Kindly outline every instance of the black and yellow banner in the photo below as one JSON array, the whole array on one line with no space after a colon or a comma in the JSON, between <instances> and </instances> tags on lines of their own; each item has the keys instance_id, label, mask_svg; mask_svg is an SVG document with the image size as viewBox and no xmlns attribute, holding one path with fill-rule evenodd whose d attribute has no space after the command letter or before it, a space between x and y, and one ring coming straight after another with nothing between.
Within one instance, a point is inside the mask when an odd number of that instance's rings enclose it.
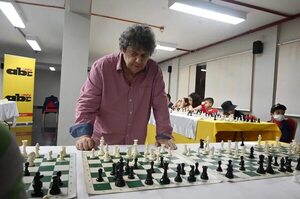
<instances>
[{"instance_id":1,"label":"black and yellow banner","mask_svg":"<svg viewBox=\"0 0 300 199\"><path fill-rule=\"evenodd\" d=\"M10 101L16 101L18 108L20 116L17 120L17 123L32 122L33 108L34 87L35 71L35 64L36 60L32 58L23 57L19 56L5 54L4 57L3 83L3 98L7 98Z\"/></svg>"}]
</instances>

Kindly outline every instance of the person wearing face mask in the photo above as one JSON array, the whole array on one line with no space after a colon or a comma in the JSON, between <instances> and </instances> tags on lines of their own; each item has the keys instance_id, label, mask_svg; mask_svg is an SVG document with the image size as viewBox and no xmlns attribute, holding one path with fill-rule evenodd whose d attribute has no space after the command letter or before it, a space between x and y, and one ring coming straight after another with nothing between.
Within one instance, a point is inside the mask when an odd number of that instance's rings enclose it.
<instances>
[{"instance_id":1,"label":"person wearing face mask","mask_svg":"<svg viewBox=\"0 0 300 199\"><path fill-rule=\"evenodd\" d=\"M270 122L277 124L280 129L282 134L280 140L282 142L290 143L294 137L294 134L296 130L296 122L293 120L285 117L286 106L278 103L278 104L273 105L271 108L271 120Z\"/></svg>"}]
</instances>

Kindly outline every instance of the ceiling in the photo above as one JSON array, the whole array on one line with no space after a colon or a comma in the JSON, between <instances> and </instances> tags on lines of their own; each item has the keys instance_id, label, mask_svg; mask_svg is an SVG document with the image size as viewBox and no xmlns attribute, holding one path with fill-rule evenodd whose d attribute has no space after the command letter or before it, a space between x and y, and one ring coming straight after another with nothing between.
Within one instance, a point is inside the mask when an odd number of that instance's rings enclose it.
<instances>
[{"instance_id":1,"label":"ceiling","mask_svg":"<svg viewBox=\"0 0 300 199\"><path fill-rule=\"evenodd\" d=\"M93 0L91 12L103 15L164 27L164 31L161 31L157 28L153 28L156 35L156 40L159 41L177 44L178 48L189 50L196 49L207 45L239 34L247 31L284 18L286 17L218 0L211 1L217 4L247 12L247 20L237 25L232 25L178 12L168 9L168 0ZM5 53L12 53L27 56L36 57L38 62L44 67L48 64L60 64L61 60L64 20L64 9L54 8L24 4L19 2L17 4L25 20L26 28L21 30L26 34L37 36L41 45L42 51L36 54L26 42L23 36L15 29L0 11L0 58ZM91 16L90 41L90 50L89 48L90 63L96 59L106 54L118 51L118 40L119 36L124 29L133 23L96 16ZM292 15L300 13L300 0L239 0L239 2L245 3ZM172 57L185 53L185 51L178 50L171 52L161 51L157 50L153 55L153 59L159 62ZM22 0L22 2L28 2L55 6L64 7L64 0Z\"/></svg>"}]
</instances>

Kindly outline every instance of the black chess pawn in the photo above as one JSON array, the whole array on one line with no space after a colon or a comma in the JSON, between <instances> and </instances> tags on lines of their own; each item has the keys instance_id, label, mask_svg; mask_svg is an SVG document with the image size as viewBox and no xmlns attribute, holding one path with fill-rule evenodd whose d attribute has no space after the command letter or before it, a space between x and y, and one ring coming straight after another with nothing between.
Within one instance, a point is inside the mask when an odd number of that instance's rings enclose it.
<instances>
[{"instance_id":1,"label":"black chess pawn","mask_svg":"<svg viewBox=\"0 0 300 199\"><path fill-rule=\"evenodd\" d=\"M34 177L33 184L33 186L32 184L34 190L33 191L31 194L32 197L43 197L44 194L42 190L43 184L41 180L41 178L45 177L42 175L40 175L40 172L36 172Z\"/></svg>"},{"instance_id":2,"label":"black chess pawn","mask_svg":"<svg viewBox=\"0 0 300 199\"><path fill-rule=\"evenodd\" d=\"M240 147L241 146L245 146L243 137L242 140Z\"/></svg>"},{"instance_id":3,"label":"black chess pawn","mask_svg":"<svg viewBox=\"0 0 300 199\"><path fill-rule=\"evenodd\" d=\"M150 168L151 172L154 173L155 173L154 166L154 161L151 161L150 164L151 167Z\"/></svg>"},{"instance_id":4,"label":"black chess pawn","mask_svg":"<svg viewBox=\"0 0 300 199\"><path fill-rule=\"evenodd\" d=\"M244 157L242 156L240 156L240 161L239 165L241 165L241 162L244 161Z\"/></svg>"},{"instance_id":5,"label":"black chess pawn","mask_svg":"<svg viewBox=\"0 0 300 199\"><path fill-rule=\"evenodd\" d=\"M217 116L215 114L214 116L214 120L216 121L217 120Z\"/></svg>"},{"instance_id":6,"label":"black chess pawn","mask_svg":"<svg viewBox=\"0 0 300 199\"><path fill-rule=\"evenodd\" d=\"M181 173L179 174L184 175L186 175L185 168L184 170L185 164L183 162L181 165Z\"/></svg>"},{"instance_id":7,"label":"black chess pawn","mask_svg":"<svg viewBox=\"0 0 300 199\"><path fill-rule=\"evenodd\" d=\"M207 170L208 167L206 166L202 166L202 170L203 168L202 173L200 177L202 180L208 180L209 179L208 175Z\"/></svg>"},{"instance_id":8,"label":"black chess pawn","mask_svg":"<svg viewBox=\"0 0 300 199\"><path fill-rule=\"evenodd\" d=\"M283 157L282 157L280 161L280 166L278 170L278 171L283 172L287 171L286 170L285 167L285 161Z\"/></svg>"},{"instance_id":9,"label":"black chess pawn","mask_svg":"<svg viewBox=\"0 0 300 199\"><path fill-rule=\"evenodd\" d=\"M164 164L164 169L163 167L164 171L162 178L160 179L160 183L163 184L170 184L170 180L168 176L167 169L168 171L168 164L170 163L166 162Z\"/></svg>"},{"instance_id":10,"label":"black chess pawn","mask_svg":"<svg viewBox=\"0 0 300 199\"><path fill-rule=\"evenodd\" d=\"M195 175L200 175L200 172L198 168L199 164L197 161L195 164Z\"/></svg>"},{"instance_id":11,"label":"black chess pawn","mask_svg":"<svg viewBox=\"0 0 300 199\"><path fill-rule=\"evenodd\" d=\"M178 164L176 172L177 174L174 180L176 182L182 182L182 179L180 175L181 171L181 166L182 165Z\"/></svg>"},{"instance_id":12,"label":"black chess pawn","mask_svg":"<svg viewBox=\"0 0 300 199\"><path fill-rule=\"evenodd\" d=\"M260 123L260 118L258 118L257 121L257 123Z\"/></svg>"},{"instance_id":13,"label":"black chess pawn","mask_svg":"<svg viewBox=\"0 0 300 199\"><path fill-rule=\"evenodd\" d=\"M123 171L120 169L119 169L116 171L116 175L115 186L120 187L124 187L125 185L125 181L123 177Z\"/></svg>"},{"instance_id":14,"label":"black chess pawn","mask_svg":"<svg viewBox=\"0 0 300 199\"><path fill-rule=\"evenodd\" d=\"M250 153L249 157L250 159L254 159L255 158L254 155L254 148L253 145L250 149Z\"/></svg>"},{"instance_id":15,"label":"black chess pawn","mask_svg":"<svg viewBox=\"0 0 300 199\"><path fill-rule=\"evenodd\" d=\"M135 169L131 166L129 169L128 179L134 179L135 178L134 173L133 169L134 170Z\"/></svg>"},{"instance_id":16,"label":"black chess pawn","mask_svg":"<svg viewBox=\"0 0 300 199\"><path fill-rule=\"evenodd\" d=\"M218 161L218 169L217 167L216 171L221 172L223 171L221 166L222 162L220 161Z\"/></svg>"},{"instance_id":17,"label":"black chess pawn","mask_svg":"<svg viewBox=\"0 0 300 199\"><path fill-rule=\"evenodd\" d=\"M163 163L164 157L162 155L160 158L160 163L159 168L163 168Z\"/></svg>"},{"instance_id":18,"label":"black chess pawn","mask_svg":"<svg viewBox=\"0 0 300 199\"><path fill-rule=\"evenodd\" d=\"M102 174L103 172L102 168L99 168L98 171L98 176L96 180L98 182L102 182L103 180Z\"/></svg>"},{"instance_id":19,"label":"black chess pawn","mask_svg":"<svg viewBox=\"0 0 300 199\"><path fill-rule=\"evenodd\" d=\"M297 164L295 169L298 171L300 171L300 156L297 160Z\"/></svg>"},{"instance_id":20,"label":"black chess pawn","mask_svg":"<svg viewBox=\"0 0 300 199\"><path fill-rule=\"evenodd\" d=\"M196 180L194 168L194 165L190 165L191 169L189 173L188 180L188 182L195 182Z\"/></svg>"},{"instance_id":21,"label":"black chess pawn","mask_svg":"<svg viewBox=\"0 0 300 199\"><path fill-rule=\"evenodd\" d=\"M146 177L145 184L149 185L153 185L153 180L152 173L153 173L151 169L147 169L146 172L147 170L147 176Z\"/></svg>"},{"instance_id":22,"label":"black chess pawn","mask_svg":"<svg viewBox=\"0 0 300 199\"><path fill-rule=\"evenodd\" d=\"M241 159L240 166L239 170L244 171L246 170L244 164L245 166L244 160L242 160Z\"/></svg>"},{"instance_id":23,"label":"black chess pawn","mask_svg":"<svg viewBox=\"0 0 300 199\"><path fill-rule=\"evenodd\" d=\"M125 172L124 175L128 175L130 171L129 160L127 160L125 168Z\"/></svg>"},{"instance_id":24,"label":"black chess pawn","mask_svg":"<svg viewBox=\"0 0 300 199\"><path fill-rule=\"evenodd\" d=\"M26 162L25 165L24 176L30 176L30 173L28 169L29 165L29 162Z\"/></svg>"},{"instance_id":25,"label":"black chess pawn","mask_svg":"<svg viewBox=\"0 0 300 199\"><path fill-rule=\"evenodd\" d=\"M278 157L276 156L274 157L274 161L273 165L275 166L279 166L278 161Z\"/></svg>"},{"instance_id":26,"label":"black chess pawn","mask_svg":"<svg viewBox=\"0 0 300 199\"><path fill-rule=\"evenodd\" d=\"M200 139L200 148L202 148L203 150L204 146L204 140L202 139Z\"/></svg>"},{"instance_id":27,"label":"black chess pawn","mask_svg":"<svg viewBox=\"0 0 300 199\"><path fill-rule=\"evenodd\" d=\"M61 193L61 191L59 185L59 180L57 176L53 176L52 178L53 180L52 185L50 189L50 192L48 192L52 195L57 195Z\"/></svg>"},{"instance_id":28,"label":"black chess pawn","mask_svg":"<svg viewBox=\"0 0 300 199\"><path fill-rule=\"evenodd\" d=\"M134 164L133 167L134 169L138 169L138 159L137 156L134 160Z\"/></svg>"},{"instance_id":29,"label":"black chess pawn","mask_svg":"<svg viewBox=\"0 0 300 199\"><path fill-rule=\"evenodd\" d=\"M293 172L292 165L291 166L292 159L288 159L286 163L286 171L292 173Z\"/></svg>"},{"instance_id":30,"label":"black chess pawn","mask_svg":"<svg viewBox=\"0 0 300 199\"><path fill-rule=\"evenodd\" d=\"M116 163L113 163L112 166L112 170L110 174L111 176L115 176L116 174Z\"/></svg>"},{"instance_id":31,"label":"black chess pawn","mask_svg":"<svg viewBox=\"0 0 300 199\"><path fill-rule=\"evenodd\" d=\"M229 166L227 167L227 171L225 175L226 177L230 179L234 178L233 171L232 161L231 160L227 161L230 163L226 166Z\"/></svg>"},{"instance_id":32,"label":"black chess pawn","mask_svg":"<svg viewBox=\"0 0 300 199\"><path fill-rule=\"evenodd\" d=\"M58 177L59 186L63 186L63 183L61 179L62 173L61 171L57 171L56 173L57 179Z\"/></svg>"},{"instance_id":33,"label":"black chess pawn","mask_svg":"<svg viewBox=\"0 0 300 199\"><path fill-rule=\"evenodd\" d=\"M265 171L263 163L264 165L264 155L259 155L259 163L258 161L259 166L257 170L257 173L264 174L265 174L266 171Z\"/></svg>"},{"instance_id":34,"label":"black chess pawn","mask_svg":"<svg viewBox=\"0 0 300 199\"><path fill-rule=\"evenodd\" d=\"M266 171L267 173L271 174L275 174L275 173L272 167L272 156L268 156L268 165Z\"/></svg>"}]
</instances>

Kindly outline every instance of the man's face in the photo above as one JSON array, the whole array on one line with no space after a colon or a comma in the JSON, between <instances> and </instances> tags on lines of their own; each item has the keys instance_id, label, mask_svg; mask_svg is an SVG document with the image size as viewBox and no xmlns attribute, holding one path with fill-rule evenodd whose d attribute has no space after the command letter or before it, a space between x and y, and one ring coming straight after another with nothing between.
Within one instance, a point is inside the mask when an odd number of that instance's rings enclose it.
<instances>
[{"instance_id":1,"label":"man's face","mask_svg":"<svg viewBox=\"0 0 300 199\"><path fill-rule=\"evenodd\" d=\"M135 49L129 46L123 53L124 60L126 65L126 68L134 75L140 72L145 69L146 64L150 57L150 54L146 52L142 49Z\"/></svg>"}]
</instances>

